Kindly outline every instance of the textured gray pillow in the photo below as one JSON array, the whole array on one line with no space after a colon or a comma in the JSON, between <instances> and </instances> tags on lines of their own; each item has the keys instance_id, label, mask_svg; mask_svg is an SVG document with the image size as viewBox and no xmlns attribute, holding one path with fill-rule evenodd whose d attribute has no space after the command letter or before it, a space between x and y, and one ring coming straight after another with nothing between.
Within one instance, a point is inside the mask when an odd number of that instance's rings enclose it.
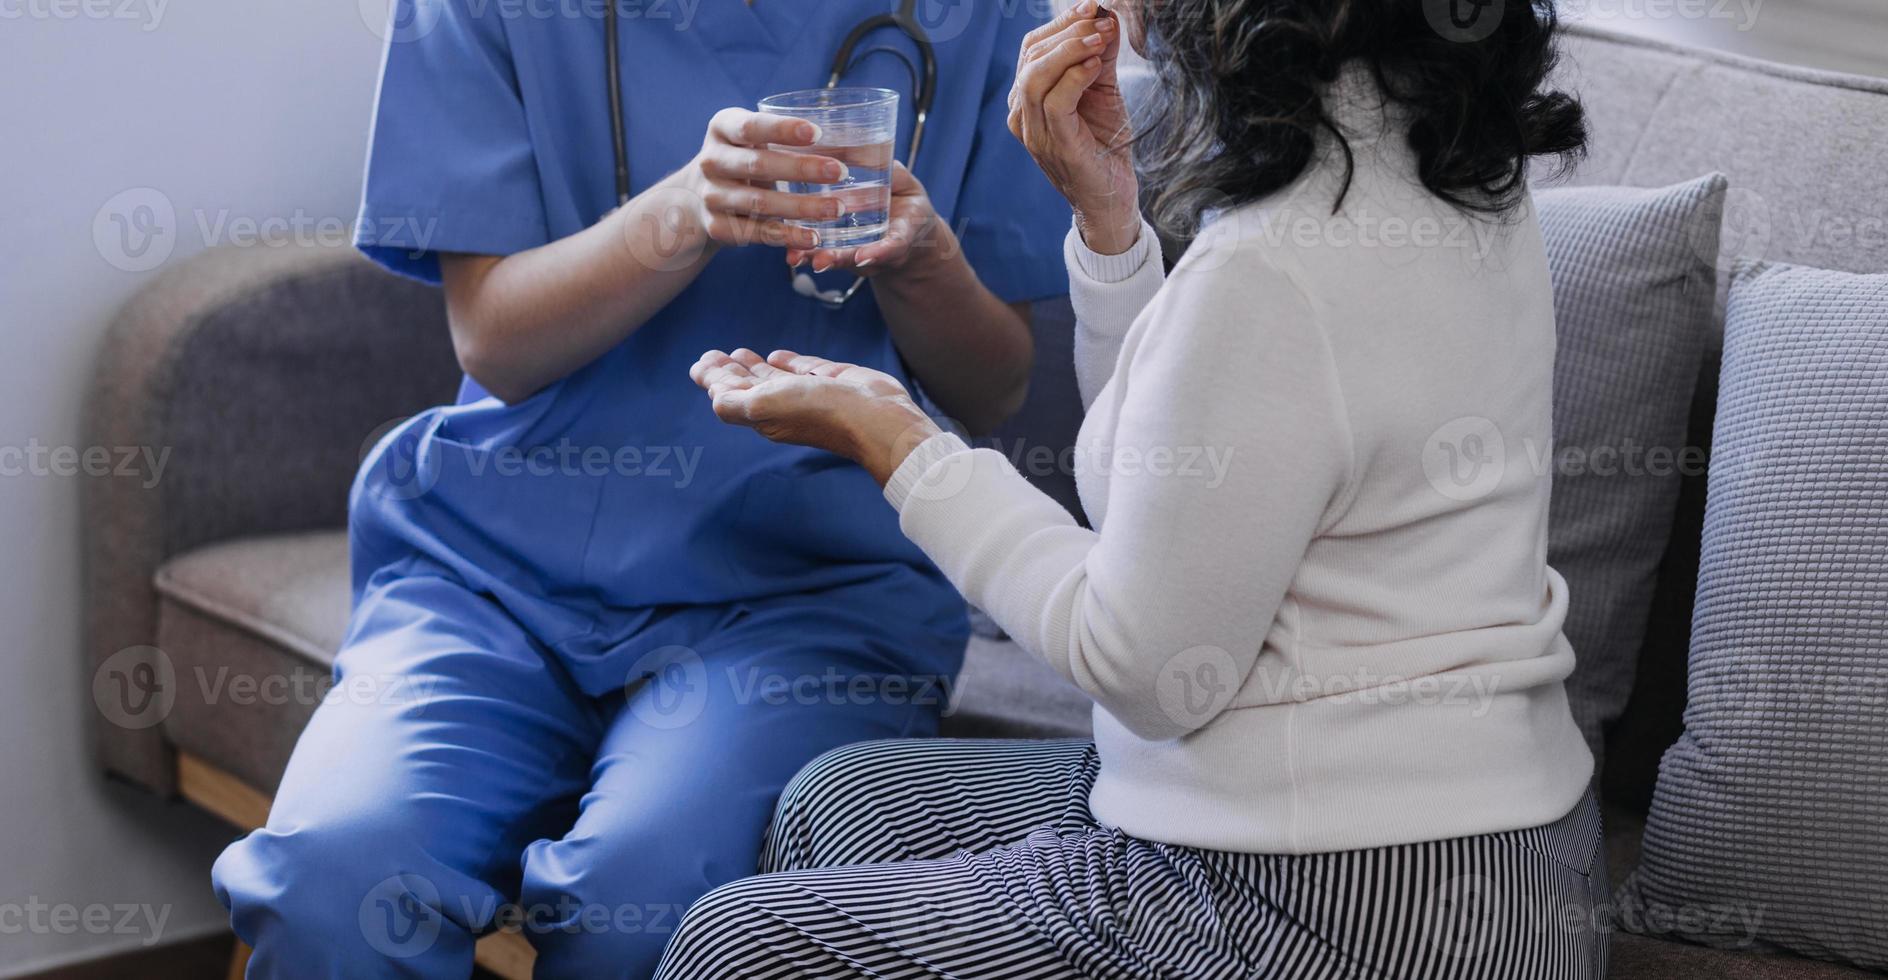
<instances>
[{"instance_id":1,"label":"textured gray pillow","mask_svg":"<svg viewBox=\"0 0 1888 980\"><path fill-rule=\"evenodd\" d=\"M1623 893L1623 925L1636 931L1669 932L1717 946L1774 945L1805 955L1888 969L1888 278L1776 265L1739 267L1732 281L1689 671L1684 735L1664 756L1646 831L1641 867Z\"/></svg>"},{"instance_id":2,"label":"textured gray pillow","mask_svg":"<svg viewBox=\"0 0 1888 980\"><path fill-rule=\"evenodd\" d=\"M1580 187L1538 191L1535 197L1554 287L1558 337L1554 408L1554 478L1549 529L1549 562L1569 583L1569 610L1564 630L1576 654L1576 668L1567 685L1573 712L1597 761L1602 758L1604 731L1625 710L1649 616L1658 566L1668 540L1684 467L1703 467L1702 450L1685 446L1690 404L1705 352L1715 332L1716 260L1726 180L1715 174L1666 188Z\"/></svg>"}]
</instances>

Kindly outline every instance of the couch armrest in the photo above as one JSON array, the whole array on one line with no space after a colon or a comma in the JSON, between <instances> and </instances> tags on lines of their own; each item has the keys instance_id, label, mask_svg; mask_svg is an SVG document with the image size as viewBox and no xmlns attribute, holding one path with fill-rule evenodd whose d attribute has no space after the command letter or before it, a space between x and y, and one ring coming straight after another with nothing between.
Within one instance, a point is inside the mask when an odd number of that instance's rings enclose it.
<instances>
[{"instance_id":1,"label":"couch armrest","mask_svg":"<svg viewBox=\"0 0 1888 980\"><path fill-rule=\"evenodd\" d=\"M107 771L168 794L175 776L159 725L175 687L158 692L159 707L120 711L108 699L112 690L170 677L167 657L143 646L154 642L157 605L152 579L158 565L179 553L223 539L344 525L347 492L368 438L386 423L451 399L459 376L438 291L385 273L346 248L311 247L214 249L170 270L134 297L112 322L97 361L86 409L86 446L113 458L112 475L87 475L82 504L85 624L84 646L98 709L94 716L96 750ZM115 465L130 451L147 455L126 474Z\"/></svg>"}]
</instances>

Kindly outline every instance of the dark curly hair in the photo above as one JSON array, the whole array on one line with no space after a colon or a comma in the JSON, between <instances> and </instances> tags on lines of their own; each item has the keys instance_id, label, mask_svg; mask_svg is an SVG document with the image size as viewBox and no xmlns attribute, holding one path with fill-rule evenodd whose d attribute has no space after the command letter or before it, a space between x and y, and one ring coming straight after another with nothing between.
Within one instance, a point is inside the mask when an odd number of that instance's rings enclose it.
<instances>
[{"instance_id":1,"label":"dark curly hair","mask_svg":"<svg viewBox=\"0 0 1888 980\"><path fill-rule=\"evenodd\" d=\"M1156 123L1136 149L1147 180L1150 210L1159 224L1183 236L1196 229L1202 209L1240 206L1268 195L1293 182L1313 160L1320 131L1334 135L1349 168L1355 159L1320 96L1349 62L1368 68L1386 99L1402 107L1421 182L1432 193L1464 210L1494 215L1508 211L1523 195L1529 157L1558 154L1563 165L1582 151L1587 140L1583 111L1575 97L1541 87L1556 62L1557 20L1550 0L1132 0L1159 84L1149 109ZM1332 209L1340 207L1349 187L1349 173Z\"/></svg>"}]
</instances>

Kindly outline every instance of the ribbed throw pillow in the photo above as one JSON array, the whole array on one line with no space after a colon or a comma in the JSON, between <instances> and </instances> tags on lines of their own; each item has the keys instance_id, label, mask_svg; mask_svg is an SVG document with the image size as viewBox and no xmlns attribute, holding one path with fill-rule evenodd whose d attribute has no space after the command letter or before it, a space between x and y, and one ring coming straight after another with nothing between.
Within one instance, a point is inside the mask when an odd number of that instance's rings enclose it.
<instances>
[{"instance_id":1,"label":"ribbed throw pillow","mask_svg":"<svg viewBox=\"0 0 1888 980\"><path fill-rule=\"evenodd\" d=\"M1685 446L1690 405L1704 355L1715 331L1716 263L1726 180L1715 174L1666 188L1583 187L1543 190L1535 195L1555 293L1558 345L1555 377L1553 485L1549 531L1549 562L1569 583L1569 610L1564 630L1576 654L1576 667L1567 684L1571 706L1596 760L1602 760L1604 729L1623 714L1647 627L1659 562L1668 541L1684 467L1702 467L1702 451Z\"/></svg>"},{"instance_id":2,"label":"ribbed throw pillow","mask_svg":"<svg viewBox=\"0 0 1888 980\"><path fill-rule=\"evenodd\" d=\"M1642 864L1622 893L1622 925L1636 931L1673 934L1718 946L1776 946L1809 956L1888 969L1888 278L1776 265L1741 267L1733 274L1691 650L1684 736L1664 755L1645 834Z\"/></svg>"}]
</instances>

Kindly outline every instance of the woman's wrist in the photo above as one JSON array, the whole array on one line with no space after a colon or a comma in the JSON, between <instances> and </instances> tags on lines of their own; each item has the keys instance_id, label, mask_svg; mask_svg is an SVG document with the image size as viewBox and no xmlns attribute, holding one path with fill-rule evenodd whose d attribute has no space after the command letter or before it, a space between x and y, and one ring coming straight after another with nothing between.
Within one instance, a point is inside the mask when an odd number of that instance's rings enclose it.
<instances>
[{"instance_id":1,"label":"woman's wrist","mask_svg":"<svg viewBox=\"0 0 1888 980\"><path fill-rule=\"evenodd\" d=\"M880 487L885 485L910 453L929 438L944 431L907 398L876 400L871 408L849 419L849 456L869 472Z\"/></svg>"},{"instance_id":2,"label":"woman's wrist","mask_svg":"<svg viewBox=\"0 0 1888 980\"><path fill-rule=\"evenodd\" d=\"M1121 255L1132 249L1138 243L1143 223L1142 216L1136 208L1084 209L1077 208L1074 215L1075 224L1085 246L1099 255Z\"/></svg>"}]
</instances>

